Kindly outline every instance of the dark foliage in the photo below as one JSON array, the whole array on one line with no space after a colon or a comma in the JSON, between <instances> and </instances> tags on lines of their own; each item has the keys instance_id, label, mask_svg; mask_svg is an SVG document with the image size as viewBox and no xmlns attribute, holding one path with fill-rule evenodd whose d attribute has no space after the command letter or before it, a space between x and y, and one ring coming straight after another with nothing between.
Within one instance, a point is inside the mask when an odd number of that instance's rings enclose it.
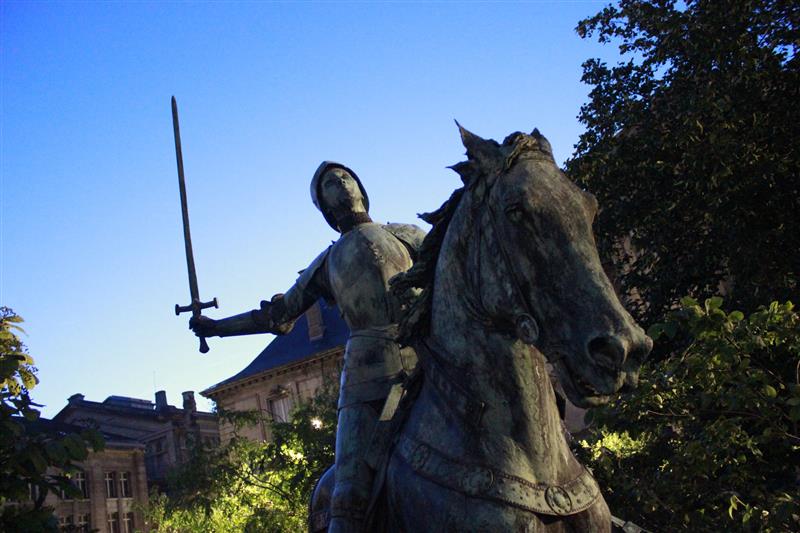
<instances>
[{"instance_id":1,"label":"dark foliage","mask_svg":"<svg viewBox=\"0 0 800 533\"><path fill-rule=\"evenodd\" d=\"M601 252L614 260L618 281L638 317L648 323L658 320L683 294L703 298L722 292L733 307L752 312L762 302L788 299L797 294L800 261L800 105L800 4L791 0L691 0L687 2L624 0L579 23L577 30L582 37L596 36L600 42L618 42L623 61L612 67L594 58L584 63L583 81L592 86L589 102L582 107L579 118L587 127L566 170L598 197L601 208L596 227Z\"/></svg>"},{"instance_id":2,"label":"dark foliage","mask_svg":"<svg viewBox=\"0 0 800 533\"><path fill-rule=\"evenodd\" d=\"M33 360L20 338L22 318L6 307L0 307L0 531L36 532L43 531L58 531L58 525L51 508L45 506L44 502L48 493L64 494L72 498L81 495L69 477L77 470L76 462L87 459L90 449L100 450L105 446L101 434L91 428L74 432L58 430L39 420L40 414L29 393L38 382Z\"/></svg>"},{"instance_id":3,"label":"dark foliage","mask_svg":"<svg viewBox=\"0 0 800 533\"><path fill-rule=\"evenodd\" d=\"M649 328L655 339L682 336L690 340L687 348L644 366L638 390L612 405L592 411L593 424L578 452L593 468L613 512L653 531L800 531L800 333L800 317L791 304L774 303L745 318L742 312L724 313L719 298L708 299L702 307L687 297L680 309L672 312L666 321Z\"/></svg>"}]
</instances>

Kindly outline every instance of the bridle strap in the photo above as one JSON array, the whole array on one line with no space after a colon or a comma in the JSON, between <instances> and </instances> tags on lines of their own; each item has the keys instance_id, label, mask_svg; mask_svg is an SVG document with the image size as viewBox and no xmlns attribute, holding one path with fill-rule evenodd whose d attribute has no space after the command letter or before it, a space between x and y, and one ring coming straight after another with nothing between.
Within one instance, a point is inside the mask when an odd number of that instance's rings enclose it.
<instances>
[{"instance_id":1,"label":"bridle strap","mask_svg":"<svg viewBox=\"0 0 800 533\"><path fill-rule=\"evenodd\" d=\"M539 329L534 316L532 308L522 289L521 276L511 259L506 247L507 237L502 225L498 223L495 212L490 202L486 200L491 192L491 188L489 188L484 199L488 212L490 224L496 236L502 259L511 278L514 297L522 309L522 313L515 315L515 325L517 336L528 344L533 345L538 338ZM499 179L499 175L495 180Z\"/></svg>"}]
</instances>

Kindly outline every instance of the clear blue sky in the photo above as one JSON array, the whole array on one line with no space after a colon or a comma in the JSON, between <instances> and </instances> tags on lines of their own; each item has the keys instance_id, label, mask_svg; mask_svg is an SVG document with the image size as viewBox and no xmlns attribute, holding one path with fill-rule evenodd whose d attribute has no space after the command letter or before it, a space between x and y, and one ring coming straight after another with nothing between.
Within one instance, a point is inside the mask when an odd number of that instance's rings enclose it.
<instances>
[{"instance_id":1,"label":"clear blue sky","mask_svg":"<svg viewBox=\"0 0 800 533\"><path fill-rule=\"evenodd\" d=\"M287 289L301 270L336 236L310 202L308 185L313 171L324 158L345 162L360 174L370 195L374 220L413 222L417 213L437 208L458 184L457 176L445 168L463 155L453 118L481 136L500 139L513 131L537 128L551 140L559 163L569 157L582 129L575 118L590 89L580 83L581 62L590 57L609 57L616 50L579 39L573 30L578 20L599 11L606 2L371 3L367 2L155 2L5 2L0 3L2 128L0 143L1 199L0 302L26 318L26 342L38 365L41 382L32 395L52 417L76 391L98 401L112 394L151 398L155 389L166 389L171 403L179 404L181 390L199 391L238 372L270 341L270 336L210 339L211 351L203 356L187 327L188 315L174 316L173 305L189 303L169 102L172 94L178 98L193 237L201 297L218 297L221 308L208 314L217 318L255 308L260 300Z\"/></svg>"}]
</instances>

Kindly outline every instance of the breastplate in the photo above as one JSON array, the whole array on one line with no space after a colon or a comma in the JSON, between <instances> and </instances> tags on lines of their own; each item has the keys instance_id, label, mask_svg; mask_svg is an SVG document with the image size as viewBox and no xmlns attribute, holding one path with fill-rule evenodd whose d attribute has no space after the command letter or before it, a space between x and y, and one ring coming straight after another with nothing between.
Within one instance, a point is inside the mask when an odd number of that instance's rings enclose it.
<instances>
[{"instance_id":1,"label":"breastplate","mask_svg":"<svg viewBox=\"0 0 800 533\"><path fill-rule=\"evenodd\" d=\"M397 321L399 314L398 304L389 294L389 279L398 273L406 270L412 266L411 258L404 244L379 224L370 223L360 225L343 235L332 247L327 259L328 277L332 293L343 315L351 330L387 325Z\"/></svg>"}]
</instances>

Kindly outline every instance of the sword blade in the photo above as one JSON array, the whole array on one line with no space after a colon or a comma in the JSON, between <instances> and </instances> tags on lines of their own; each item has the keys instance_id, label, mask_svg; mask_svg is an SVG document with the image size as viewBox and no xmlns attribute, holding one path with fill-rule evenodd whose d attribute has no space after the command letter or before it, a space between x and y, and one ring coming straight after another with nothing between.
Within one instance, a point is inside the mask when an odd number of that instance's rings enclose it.
<instances>
[{"instance_id":1,"label":"sword blade","mask_svg":"<svg viewBox=\"0 0 800 533\"><path fill-rule=\"evenodd\" d=\"M189 281L192 310L194 316L199 316L201 312L197 279L192 247L189 220L187 195L186 190L182 152L177 105L175 97L172 95L172 115L179 183L183 225L186 261Z\"/></svg>"}]
</instances>

